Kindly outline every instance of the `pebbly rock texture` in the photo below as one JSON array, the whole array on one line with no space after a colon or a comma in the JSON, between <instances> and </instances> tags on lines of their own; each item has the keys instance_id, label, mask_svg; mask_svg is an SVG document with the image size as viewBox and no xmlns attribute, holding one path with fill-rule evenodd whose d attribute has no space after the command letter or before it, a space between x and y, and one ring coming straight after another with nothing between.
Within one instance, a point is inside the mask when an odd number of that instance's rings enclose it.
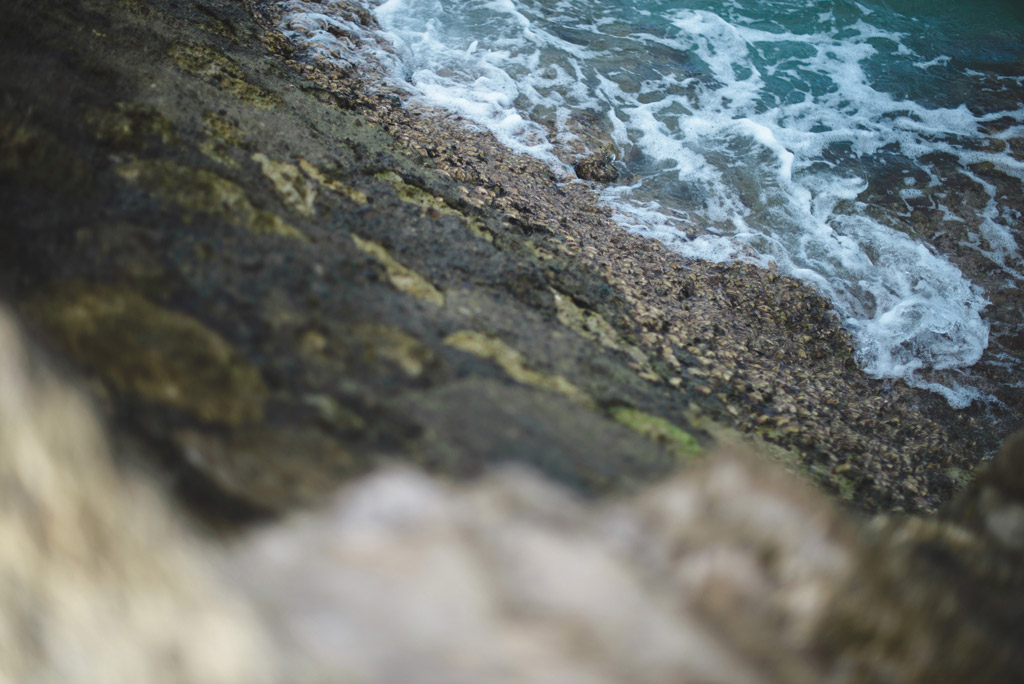
<instances>
[{"instance_id":1,"label":"pebbly rock texture","mask_svg":"<svg viewBox=\"0 0 1024 684\"><path fill-rule=\"evenodd\" d=\"M289 517L217 545L196 536L145 478L114 468L101 430L87 402L25 348L9 318L0 310L0 506L0 681L87 683L155 682L228 683L548 682L591 684L620 682L851 683L1019 682L1024 674L1024 524L1022 435L1012 441L959 502L967 518L881 517L869 522L838 508L823 495L756 456L724 452L635 496L589 502L521 468L500 470L470 484L445 483L407 467L384 469L351 483L325 508Z\"/></svg>"},{"instance_id":2,"label":"pebbly rock texture","mask_svg":"<svg viewBox=\"0 0 1024 684\"><path fill-rule=\"evenodd\" d=\"M864 511L931 511L950 498L1019 419L1012 406L953 411L934 395L866 379L854 365L848 338L823 299L798 281L749 266L685 262L660 245L617 228L586 183L560 181L535 160L513 155L453 117L406 103L372 63L327 63L277 34L278 8L218 0L177 3L162 0L17 0L8 8L0 34L0 199L6 214L0 237L0 289L52 349L88 376L90 391L111 419L121 455L157 469L204 519L233 524L321 502L341 483L384 462L403 461L458 479L509 461L532 466L587 495L635 490L693 461L720 436L740 432L789 468ZM352 7L352 21L372 27L373 17Z\"/></svg>"},{"instance_id":3,"label":"pebbly rock texture","mask_svg":"<svg viewBox=\"0 0 1024 684\"><path fill-rule=\"evenodd\" d=\"M574 163L573 170L579 179L606 183L613 182L619 178L619 171L615 168L612 154L606 151L598 151Z\"/></svg>"}]
</instances>

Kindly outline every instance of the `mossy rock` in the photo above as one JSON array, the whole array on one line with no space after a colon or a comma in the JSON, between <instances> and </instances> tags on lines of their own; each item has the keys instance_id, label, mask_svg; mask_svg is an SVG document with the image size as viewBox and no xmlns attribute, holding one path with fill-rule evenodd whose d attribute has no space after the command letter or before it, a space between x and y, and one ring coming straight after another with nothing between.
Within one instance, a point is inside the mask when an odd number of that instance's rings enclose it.
<instances>
[{"instance_id":1,"label":"mossy rock","mask_svg":"<svg viewBox=\"0 0 1024 684\"><path fill-rule=\"evenodd\" d=\"M175 139L174 128L170 121L153 107L136 102L119 102L109 109L94 108L86 112L85 119L99 140L121 149L136 149L142 147L148 139L169 146Z\"/></svg>"},{"instance_id":2,"label":"mossy rock","mask_svg":"<svg viewBox=\"0 0 1024 684\"><path fill-rule=\"evenodd\" d=\"M169 161L139 160L120 165L118 172L123 178L144 188L162 200L173 203L192 215L206 215L245 229L259 235L273 235L302 240L306 239L303 233L273 213L254 207L243 187L209 170L186 167Z\"/></svg>"},{"instance_id":3,"label":"mossy rock","mask_svg":"<svg viewBox=\"0 0 1024 684\"><path fill-rule=\"evenodd\" d=\"M250 82L241 68L232 60L218 51L204 45L175 45L170 52L170 57L185 72L210 83L231 94L246 103L258 107L268 109L282 105L282 101L278 96Z\"/></svg>"},{"instance_id":4,"label":"mossy rock","mask_svg":"<svg viewBox=\"0 0 1024 684\"><path fill-rule=\"evenodd\" d=\"M249 364L227 341L194 318L153 304L134 292L99 286L69 285L53 294L35 297L29 302L28 313L79 363L96 373L119 393L170 406L205 421L233 425L262 420L268 391L258 370Z\"/></svg>"},{"instance_id":5,"label":"mossy rock","mask_svg":"<svg viewBox=\"0 0 1024 684\"><path fill-rule=\"evenodd\" d=\"M662 445L681 462L691 461L704 454L704 450L700 444L692 435L665 419L630 407L621 406L611 409L611 415L616 421L630 428L644 436Z\"/></svg>"}]
</instances>

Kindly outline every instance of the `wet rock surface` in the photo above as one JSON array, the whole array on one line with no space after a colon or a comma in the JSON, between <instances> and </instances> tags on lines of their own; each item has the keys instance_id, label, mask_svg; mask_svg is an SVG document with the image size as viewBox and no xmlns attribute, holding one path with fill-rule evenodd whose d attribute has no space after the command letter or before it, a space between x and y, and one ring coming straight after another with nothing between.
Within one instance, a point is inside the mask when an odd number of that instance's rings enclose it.
<instances>
[{"instance_id":1,"label":"wet rock surface","mask_svg":"<svg viewBox=\"0 0 1024 684\"><path fill-rule=\"evenodd\" d=\"M619 171L615 168L613 156L608 152L596 152L575 163L573 168L578 178L584 180L607 183L613 182L619 178Z\"/></svg>"},{"instance_id":2,"label":"wet rock surface","mask_svg":"<svg viewBox=\"0 0 1024 684\"><path fill-rule=\"evenodd\" d=\"M849 340L825 301L804 284L751 266L689 262L616 226L587 183L562 183L536 160L515 156L451 116L404 103L371 69L343 68L300 53L279 34L273 8L207 0L192 4L103 0L76 2L15 3L1 32L0 197L7 215L0 239L0 289L52 348L86 374L119 434L209 516L277 513L319 501L335 486L386 461L408 461L449 476L471 476L508 461L527 463L589 495L632 490L694 460L691 454L730 430L772 447L786 466L864 511L932 511L953 495L1020 417L1011 406L953 411L934 395L866 379L853 364ZM299 457L283 445L305 444Z\"/></svg>"}]
</instances>

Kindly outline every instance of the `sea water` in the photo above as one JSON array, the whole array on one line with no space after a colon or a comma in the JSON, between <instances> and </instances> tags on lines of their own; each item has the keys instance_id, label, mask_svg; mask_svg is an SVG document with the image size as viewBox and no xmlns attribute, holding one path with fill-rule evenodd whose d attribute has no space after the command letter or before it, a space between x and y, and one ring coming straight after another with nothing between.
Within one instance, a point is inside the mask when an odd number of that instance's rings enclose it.
<instances>
[{"instance_id":1,"label":"sea water","mask_svg":"<svg viewBox=\"0 0 1024 684\"><path fill-rule=\"evenodd\" d=\"M894 378L941 393L955 408L992 397L969 369L985 355L993 330L988 315L991 289L1016 289L1024 276L1021 254L1024 163L1024 4L1016 0L845 0L825 1L791 0L367 0L382 29L373 42L360 28L331 15L331 4L287 0L284 27L313 50L344 60L375 59L386 64L394 80L425 102L451 110L490 130L509 148L541 158L566 180L573 175L558 147L578 137L582 120L613 148L622 180L601 190L622 226L662 241L685 256L714 260L748 259L807 281L829 298L854 340L859 364L871 377ZM1002 350L995 361L1018 371L1019 358Z\"/></svg>"}]
</instances>

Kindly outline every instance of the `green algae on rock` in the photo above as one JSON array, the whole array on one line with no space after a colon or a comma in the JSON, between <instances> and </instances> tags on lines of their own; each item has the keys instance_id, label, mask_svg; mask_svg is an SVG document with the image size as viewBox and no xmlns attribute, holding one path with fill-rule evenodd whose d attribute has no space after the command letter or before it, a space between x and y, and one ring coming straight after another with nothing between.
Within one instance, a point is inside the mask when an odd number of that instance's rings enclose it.
<instances>
[{"instance_id":1,"label":"green algae on rock","mask_svg":"<svg viewBox=\"0 0 1024 684\"><path fill-rule=\"evenodd\" d=\"M107 110L93 109L86 112L85 119L101 140L117 148L128 149L137 149L143 146L147 138L151 136L162 145L168 145L174 142L175 135L173 125L157 110L151 106L133 102L117 102L113 108Z\"/></svg>"},{"instance_id":2,"label":"green algae on rock","mask_svg":"<svg viewBox=\"0 0 1024 684\"><path fill-rule=\"evenodd\" d=\"M262 419L268 391L257 369L248 364L228 342L194 318L154 305L132 291L80 284L67 286L56 293L35 297L27 308L41 324L58 339L69 355L118 391L148 401L162 403L207 421L234 426Z\"/></svg>"},{"instance_id":3,"label":"green algae on rock","mask_svg":"<svg viewBox=\"0 0 1024 684\"><path fill-rule=\"evenodd\" d=\"M444 295L422 276L399 262L381 245L371 240L364 239L356 235L352 235L352 239L359 249L381 262L385 267L388 278L395 288L437 306L442 306L444 302Z\"/></svg>"},{"instance_id":4,"label":"green algae on rock","mask_svg":"<svg viewBox=\"0 0 1024 684\"><path fill-rule=\"evenodd\" d=\"M426 366L434 362L435 356L431 349L409 334L396 327L377 324L359 324L350 328L346 332L349 337L346 341L346 345L354 349L359 348L357 340L363 341L365 351L360 361L367 365L373 365L381 360L395 365L411 378L416 378L422 375Z\"/></svg>"},{"instance_id":5,"label":"green algae on rock","mask_svg":"<svg viewBox=\"0 0 1024 684\"><path fill-rule=\"evenodd\" d=\"M247 143L247 135L234 122L219 114L208 110L203 112L203 122L208 138L199 143L198 147L202 153L212 160L227 167L237 169L241 167L237 155L238 150Z\"/></svg>"},{"instance_id":6,"label":"green algae on rock","mask_svg":"<svg viewBox=\"0 0 1024 684\"><path fill-rule=\"evenodd\" d=\"M444 199L408 183L398 174L393 172L375 173L376 178L389 182L398 193L400 198L405 201L420 207L423 212L433 216L441 215L457 217L463 221L471 232L489 242L493 242L493 235L484 228L480 220L475 217L466 215L450 207Z\"/></svg>"},{"instance_id":7,"label":"green algae on rock","mask_svg":"<svg viewBox=\"0 0 1024 684\"><path fill-rule=\"evenodd\" d=\"M624 352L630 357L631 363L644 379L656 381L660 379L651 367L646 355L635 345L626 342L614 327L599 313L581 308L574 303L571 297L552 289L559 322L586 337L595 341L608 348Z\"/></svg>"},{"instance_id":8,"label":"green algae on rock","mask_svg":"<svg viewBox=\"0 0 1024 684\"><path fill-rule=\"evenodd\" d=\"M50 131L34 123L31 110L27 112L4 111L0 106L0 179L35 184L51 190L80 193L87 191L90 179L88 169L83 160L61 143L60 139Z\"/></svg>"},{"instance_id":9,"label":"green algae on rock","mask_svg":"<svg viewBox=\"0 0 1024 684\"><path fill-rule=\"evenodd\" d=\"M274 235L306 241L305 235L275 214L253 206L245 190L239 185L209 170L186 167L169 161L138 160L121 165L117 172L128 181L140 185L165 200L176 204L188 212L208 214L230 224L242 227L257 235Z\"/></svg>"},{"instance_id":10,"label":"green algae on rock","mask_svg":"<svg viewBox=\"0 0 1024 684\"><path fill-rule=\"evenodd\" d=\"M995 442L994 417L953 414L918 392L865 379L852 362L848 340L824 300L805 285L749 265L689 262L616 226L588 183L562 184L537 160L511 154L484 132L469 130L456 119L404 101L373 63L347 70L300 51L278 31L277 6L202 0L187 4L41 0L48 12L42 29L27 6L18 5L1 31L0 55L21 67L0 73L0 85L13 95L0 104L2 198L10 214L0 238L3 294L22 302L71 282L107 283L187 313L223 334L270 388L261 424L268 429L318 429L366 466L387 459L410 460L449 475L479 473L499 454L531 463L589 495L660 478L678 464L663 444L615 422L610 407L626 406L668 422L703 445L727 427L784 452L789 467L863 510L935 510ZM111 404L121 431L161 446L165 463L186 458L172 436L181 428L182 410L115 391ZM558 435L569 422L577 432L615 436L615 451L594 439L579 447ZM503 423L514 425L518 446L477 431ZM698 407L708 428L696 429L689 408ZM521 416L489 403L509 399ZM574 455L572 469L559 462L558 451ZM238 428L221 425L225 441Z\"/></svg>"},{"instance_id":11,"label":"green algae on rock","mask_svg":"<svg viewBox=\"0 0 1024 684\"><path fill-rule=\"evenodd\" d=\"M191 74L213 84L243 101L256 107L269 108L281 105L282 101L274 94L249 82L244 73L235 62L217 50L203 45L175 45L170 52L170 56L179 67Z\"/></svg>"},{"instance_id":12,"label":"green algae on rock","mask_svg":"<svg viewBox=\"0 0 1024 684\"><path fill-rule=\"evenodd\" d=\"M251 159L259 164L264 174L271 182L276 192L284 204L293 210L304 216L311 217L315 214L316 191L314 186L305 178L297 165L291 164L270 159L263 153L257 152L252 155Z\"/></svg>"},{"instance_id":13,"label":"green algae on rock","mask_svg":"<svg viewBox=\"0 0 1024 684\"><path fill-rule=\"evenodd\" d=\"M366 205L368 202L368 197L366 193L362 191L351 187L344 184L339 181L328 178L318 169L305 159L300 159L298 165L309 178L360 205Z\"/></svg>"},{"instance_id":14,"label":"green algae on rock","mask_svg":"<svg viewBox=\"0 0 1024 684\"><path fill-rule=\"evenodd\" d=\"M594 402L585 392L562 376L545 374L528 367L527 361L522 354L499 339L476 331L460 330L445 338L444 344L495 362L511 377L518 382L562 394L584 405L591 406Z\"/></svg>"},{"instance_id":15,"label":"green algae on rock","mask_svg":"<svg viewBox=\"0 0 1024 684\"><path fill-rule=\"evenodd\" d=\"M699 442L690 434L682 430L667 420L630 407L619 406L611 409L611 413L614 419L650 439L663 445L682 462L687 462L705 453Z\"/></svg>"}]
</instances>

